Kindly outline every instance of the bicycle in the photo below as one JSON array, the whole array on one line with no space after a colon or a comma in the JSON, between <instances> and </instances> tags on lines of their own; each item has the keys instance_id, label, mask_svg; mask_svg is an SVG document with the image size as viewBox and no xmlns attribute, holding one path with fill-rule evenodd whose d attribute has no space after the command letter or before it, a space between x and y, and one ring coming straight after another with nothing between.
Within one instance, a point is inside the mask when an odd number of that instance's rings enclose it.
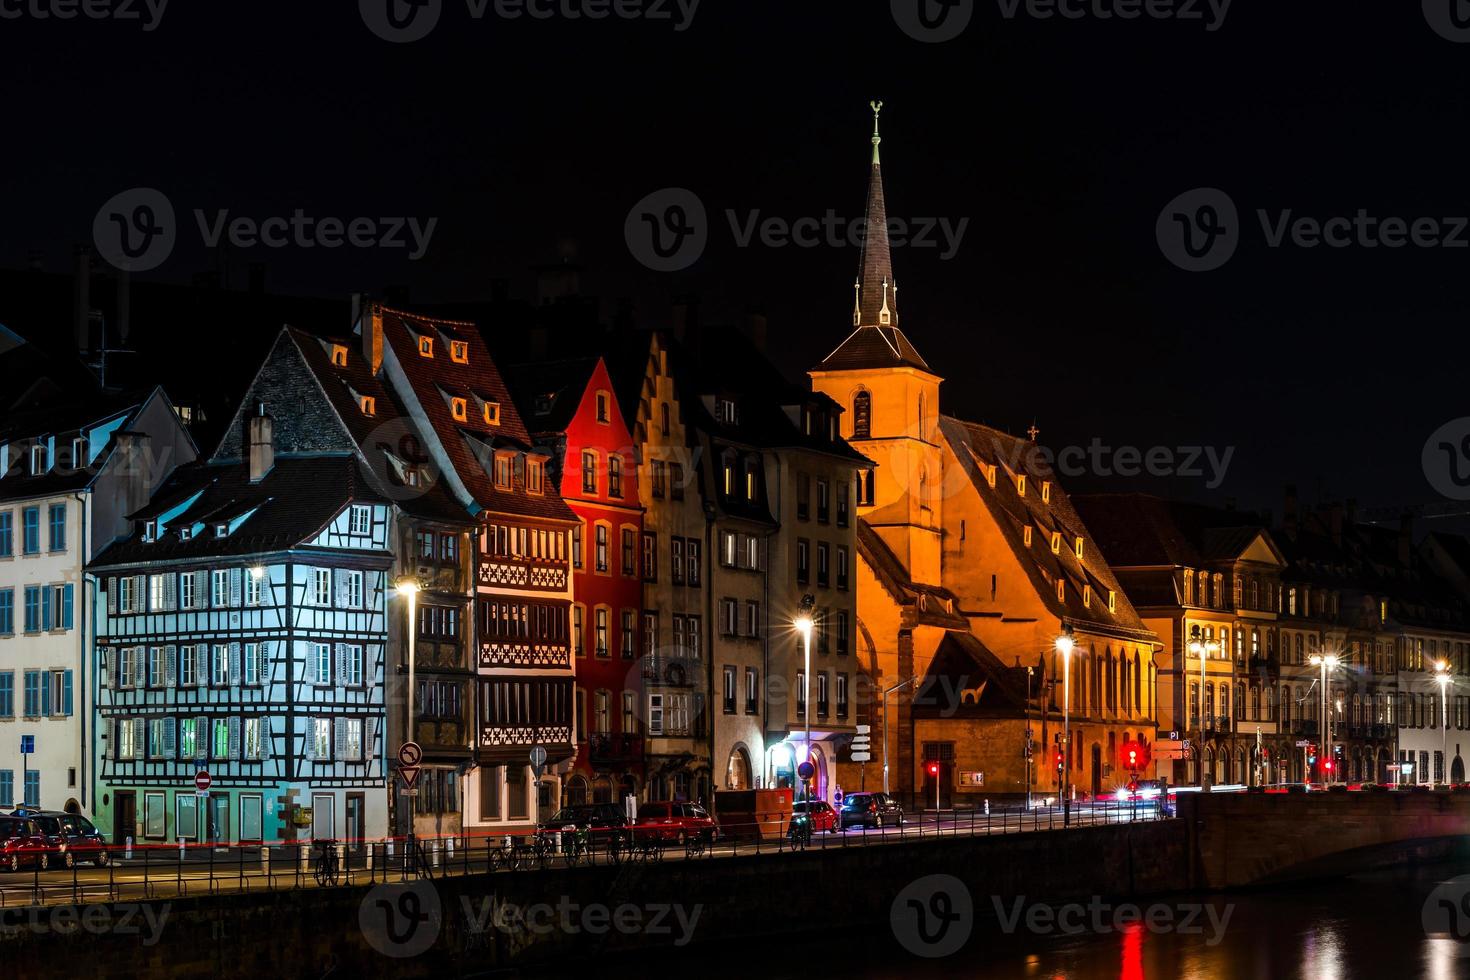
<instances>
[{"instance_id":1,"label":"bicycle","mask_svg":"<svg viewBox=\"0 0 1470 980\"><path fill-rule=\"evenodd\" d=\"M710 848L712 841L709 833L700 833L688 837L685 842L685 859L693 859L703 856Z\"/></svg>"},{"instance_id":2,"label":"bicycle","mask_svg":"<svg viewBox=\"0 0 1470 980\"><path fill-rule=\"evenodd\" d=\"M811 819L805 815L797 815L790 820L788 827L787 840L793 850L805 850L811 843L813 834Z\"/></svg>"},{"instance_id":3,"label":"bicycle","mask_svg":"<svg viewBox=\"0 0 1470 980\"><path fill-rule=\"evenodd\" d=\"M338 884L340 869L335 840L318 840L313 843L318 851L314 872L314 876L317 886L322 887Z\"/></svg>"},{"instance_id":4,"label":"bicycle","mask_svg":"<svg viewBox=\"0 0 1470 980\"><path fill-rule=\"evenodd\" d=\"M571 833L569 838L565 838L564 853L565 860L569 868L575 867L584 860L590 862L592 857L592 851L589 832L587 828L578 828Z\"/></svg>"}]
</instances>

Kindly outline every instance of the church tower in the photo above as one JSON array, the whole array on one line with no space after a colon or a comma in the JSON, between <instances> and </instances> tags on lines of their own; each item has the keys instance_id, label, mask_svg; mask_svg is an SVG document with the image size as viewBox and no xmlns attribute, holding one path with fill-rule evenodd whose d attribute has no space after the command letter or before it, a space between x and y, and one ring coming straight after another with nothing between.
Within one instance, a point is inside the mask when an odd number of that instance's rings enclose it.
<instances>
[{"instance_id":1,"label":"church tower","mask_svg":"<svg viewBox=\"0 0 1470 980\"><path fill-rule=\"evenodd\" d=\"M864 238L854 293L851 333L809 374L815 390L826 394L845 407L842 436L878 466L860 479L858 513L905 565L913 581L940 582L942 507L943 499L939 424L939 376L933 372L899 327L898 287L893 273L880 154L879 114L883 103L873 102L874 124Z\"/></svg>"}]
</instances>

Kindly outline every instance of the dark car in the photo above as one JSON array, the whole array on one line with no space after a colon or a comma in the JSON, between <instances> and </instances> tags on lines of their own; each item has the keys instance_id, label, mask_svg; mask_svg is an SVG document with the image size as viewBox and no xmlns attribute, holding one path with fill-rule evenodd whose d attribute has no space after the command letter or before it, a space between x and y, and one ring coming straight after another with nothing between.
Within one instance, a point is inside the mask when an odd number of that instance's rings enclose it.
<instances>
[{"instance_id":1,"label":"dark car","mask_svg":"<svg viewBox=\"0 0 1470 980\"><path fill-rule=\"evenodd\" d=\"M16 871L23 867L37 867L44 869L50 866L50 852L52 845L33 818L8 815L0 815L0 870Z\"/></svg>"},{"instance_id":2,"label":"dark car","mask_svg":"<svg viewBox=\"0 0 1470 980\"><path fill-rule=\"evenodd\" d=\"M579 804L563 807L544 823L544 829L552 831L575 829L588 829L594 831L625 827L628 823L625 812L621 806L613 803L596 803L592 804Z\"/></svg>"},{"instance_id":3,"label":"dark car","mask_svg":"<svg viewBox=\"0 0 1470 980\"><path fill-rule=\"evenodd\" d=\"M904 822L902 806L888 794L874 792L851 793L845 797L840 814L840 824L843 831L852 826L869 827L879 829L889 826L900 826Z\"/></svg>"},{"instance_id":4,"label":"dark car","mask_svg":"<svg viewBox=\"0 0 1470 980\"><path fill-rule=\"evenodd\" d=\"M99 867L106 866L111 859L105 840L90 821L79 815L55 811L39 811L31 818L47 838L50 845L50 863L70 868L79 863L90 863Z\"/></svg>"},{"instance_id":5,"label":"dark car","mask_svg":"<svg viewBox=\"0 0 1470 980\"><path fill-rule=\"evenodd\" d=\"M810 815L812 822L812 831L822 831L835 832L840 829L837 813L826 801L814 800L809 802L799 801L793 804L793 816Z\"/></svg>"},{"instance_id":6,"label":"dark car","mask_svg":"<svg viewBox=\"0 0 1470 980\"><path fill-rule=\"evenodd\" d=\"M700 839L708 843L716 839L717 831L715 822L703 807L692 803L670 802L648 802L639 807L636 827L640 837L650 836L661 841L684 841L690 838Z\"/></svg>"}]
</instances>

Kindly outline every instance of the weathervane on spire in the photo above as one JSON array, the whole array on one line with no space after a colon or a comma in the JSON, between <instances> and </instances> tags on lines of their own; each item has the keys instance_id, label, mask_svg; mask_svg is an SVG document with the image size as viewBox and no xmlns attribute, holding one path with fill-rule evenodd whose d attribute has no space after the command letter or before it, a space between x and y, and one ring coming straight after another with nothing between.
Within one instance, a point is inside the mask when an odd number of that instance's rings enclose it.
<instances>
[{"instance_id":1,"label":"weathervane on spire","mask_svg":"<svg viewBox=\"0 0 1470 980\"><path fill-rule=\"evenodd\" d=\"M879 130L879 116L884 104L881 100L869 102L874 115L874 130L872 138L873 150L873 163L879 163L879 147L881 143L881 138Z\"/></svg>"}]
</instances>

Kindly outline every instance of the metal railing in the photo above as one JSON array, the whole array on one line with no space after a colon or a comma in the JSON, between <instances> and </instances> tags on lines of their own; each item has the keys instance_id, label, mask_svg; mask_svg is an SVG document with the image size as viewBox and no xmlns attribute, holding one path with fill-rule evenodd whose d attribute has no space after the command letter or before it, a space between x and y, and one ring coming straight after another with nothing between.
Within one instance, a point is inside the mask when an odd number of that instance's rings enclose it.
<instances>
[{"instance_id":1,"label":"metal railing","mask_svg":"<svg viewBox=\"0 0 1470 980\"><path fill-rule=\"evenodd\" d=\"M207 894L366 885L446 875L475 875L649 863L670 860L705 860L882 846L901 842L1042 832L1166 819L1172 816L1155 800L1119 801L1110 798L1073 803L1068 821L1060 805L976 807L906 814L900 824L863 814L870 826L805 830L800 815L744 824L721 823L711 830L681 829L649 824L576 832L548 829L523 829L512 832L471 832L448 836L348 841L207 844L173 842L107 846L105 863L93 865L97 852L74 852L74 866L42 868L38 860L23 859L21 871L0 871L0 908L158 900Z\"/></svg>"}]
</instances>

